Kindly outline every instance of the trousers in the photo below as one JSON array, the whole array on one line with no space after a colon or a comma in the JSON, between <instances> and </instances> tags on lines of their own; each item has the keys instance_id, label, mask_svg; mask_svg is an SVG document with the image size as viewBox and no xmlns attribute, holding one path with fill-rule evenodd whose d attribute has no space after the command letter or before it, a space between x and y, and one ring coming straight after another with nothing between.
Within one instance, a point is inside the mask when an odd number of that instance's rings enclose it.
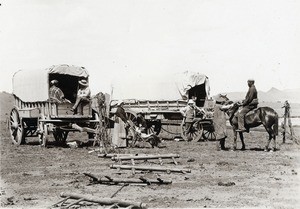
<instances>
[{"instance_id":1,"label":"trousers","mask_svg":"<svg viewBox=\"0 0 300 209\"><path fill-rule=\"evenodd\" d=\"M253 109L255 109L255 106L243 106L242 110L240 111L239 112L237 117L238 119L238 129L243 130L245 129L245 115L250 111Z\"/></svg>"}]
</instances>

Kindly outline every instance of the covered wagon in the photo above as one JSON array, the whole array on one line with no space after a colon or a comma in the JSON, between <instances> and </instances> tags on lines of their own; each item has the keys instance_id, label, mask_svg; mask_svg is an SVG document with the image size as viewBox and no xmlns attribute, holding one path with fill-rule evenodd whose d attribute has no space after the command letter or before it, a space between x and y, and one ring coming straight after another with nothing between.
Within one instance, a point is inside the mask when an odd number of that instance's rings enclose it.
<instances>
[{"instance_id":1,"label":"covered wagon","mask_svg":"<svg viewBox=\"0 0 300 209\"><path fill-rule=\"evenodd\" d=\"M186 72L182 74L172 77L171 76L167 79L174 82L172 86L176 92L178 99L159 99L155 100L135 99L123 99L124 103L124 108L127 113L129 119L136 123L137 119L137 114L141 113L144 117L147 123L147 132L152 133L159 134L163 126L180 126L180 133L175 133L176 135L180 134L184 140L191 137L195 140L198 140L202 137L206 139L214 139L214 130L212 122L214 105L214 102L211 98L209 92L210 91L209 80L207 76L199 73L194 73ZM206 112L206 118L200 121L197 128L193 129L190 133L185 133L185 125L183 117L180 112L180 109L186 106L189 99L194 99L197 106L203 108ZM116 109L117 98L111 101L111 115L113 115ZM153 92L147 92L151 94L156 94ZM161 91L166 91L166 89L161 89Z\"/></svg>"},{"instance_id":2,"label":"covered wagon","mask_svg":"<svg viewBox=\"0 0 300 209\"><path fill-rule=\"evenodd\" d=\"M91 103L81 103L78 107L78 111L76 115L71 109L75 102L80 80L84 78L87 82L89 77L88 71L84 67L80 67L67 65L54 65L47 69L31 70L21 70L15 73L13 77L13 93L15 101L15 104L10 113L10 121L9 126L12 142L17 145L22 144L26 142L26 137L34 137L38 136L39 142L42 146L46 146L48 135L53 134L56 141L61 143L65 142L70 131L79 131L94 130L99 122L96 112L92 110ZM60 103L49 98L50 81L57 80L60 88L64 94L66 101ZM84 129L80 128L82 127L87 127Z\"/></svg>"}]
</instances>

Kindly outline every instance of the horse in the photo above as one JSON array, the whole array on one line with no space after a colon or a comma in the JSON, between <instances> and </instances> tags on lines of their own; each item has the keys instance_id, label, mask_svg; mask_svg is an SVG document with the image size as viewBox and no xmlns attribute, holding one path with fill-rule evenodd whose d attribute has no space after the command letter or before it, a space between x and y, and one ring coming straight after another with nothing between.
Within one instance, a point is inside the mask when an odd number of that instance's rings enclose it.
<instances>
[{"instance_id":1,"label":"horse","mask_svg":"<svg viewBox=\"0 0 300 209\"><path fill-rule=\"evenodd\" d=\"M278 134L278 116L277 112L273 109L269 107L259 107L253 110L252 110L246 114L245 119L245 124L246 132L250 133L249 132L250 128L256 127L262 125L263 125L266 131L268 132L269 136L268 142L266 146L265 147L264 151L269 151L269 146L272 140L273 139L274 139L274 143L273 150L271 148L272 152L276 150L276 137ZM236 112L237 112L240 106L238 102L235 103L231 101L227 101L227 104L223 105L220 109L225 112L226 112L229 117L229 119L230 123L233 128L234 135L234 139L233 150L236 150L237 144L237 134L236 130L238 129L238 121L236 116ZM244 141L243 132L239 132L239 134L242 144L242 149L240 150L245 150L245 145Z\"/></svg>"}]
</instances>

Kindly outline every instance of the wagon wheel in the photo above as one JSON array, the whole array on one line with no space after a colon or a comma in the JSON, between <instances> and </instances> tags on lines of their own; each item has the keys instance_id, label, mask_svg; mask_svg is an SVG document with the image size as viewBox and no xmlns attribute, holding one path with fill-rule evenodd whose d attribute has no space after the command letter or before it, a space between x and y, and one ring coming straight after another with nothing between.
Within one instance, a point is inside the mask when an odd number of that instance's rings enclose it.
<instances>
[{"instance_id":1,"label":"wagon wheel","mask_svg":"<svg viewBox=\"0 0 300 209\"><path fill-rule=\"evenodd\" d=\"M69 132L68 131L64 131L58 128L53 130L53 135L57 143L62 145L65 144L67 137Z\"/></svg>"},{"instance_id":2,"label":"wagon wheel","mask_svg":"<svg viewBox=\"0 0 300 209\"><path fill-rule=\"evenodd\" d=\"M158 135L160 133L162 125L161 126L161 121L155 121L153 122L149 122L151 123L147 124L147 134L153 134Z\"/></svg>"},{"instance_id":3,"label":"wagon wheel","mask_svg":"<svg viewBox=\"0 0 300 209\"><path fill-rule=\"evenodd\" d=\"M126 113L128 120L132 121L135 126L137 126L137 115L135 113L131 112L126 112Z\"/></svg>"},{"instance_id":4,"label":"wagon wheel","mask_svg":"<svg viewBox=\"0 0 300 209\"><path fill-rule=\"evenodd\" d=\"M48 128L47 124L43 122L39 122L39 134L38 132L39 143L42 147L46 147L48 138Z\"/></svg>"},{"instance_id":5,"label":"wagon wheel","mask_svg":"<svg viewBox=\"0 0 300 209\"><path fill-rule=\"evenodd\" d=\"M25 143L25 135L24 131L23 122L21 118L19 117L19 113L18 109L14 107L11 111L10 116L9 130L10 130L11 137L13 144L18 145Z\"/></svg>"},{"instance_id":6,"label":"wagon wheel","mask_svg":"<svg viewBox=\"0 0 300 209\"><path fill-rule=\"evenodd\" d=\"M203 131L203 126L202 124L198 122L198 123L193 125L189 131L188 133L186 130L185 125L185 121L183 120L181 124L181 136L185 141L189 141L193 140L198 141L202 137Z\"/></svg>"},{"instance_id":7,"label":"wagon wheel","mask_svg":"<svg viewBox=\"0 0 300 209\"><path fill-rule=\"evenodd\" d=\"M134 147L135 143L136 145L137 139L137 138L135 130L131 127L128 129L127 140L128 138L131 142L127 144L127 146Z\"/></svg>"},{"instance_id":8,"label":"wagon wheel","mask_svg":"<svg viewBox=\"0 0 300 209\"><path fill-rule=\"evenodd\" d=\"M216 135L214 131L214 130L209 129L207 130L203 130L203 134L202 135L205 140L213 141L216 140Z\"/></svg>"}]
</instances>

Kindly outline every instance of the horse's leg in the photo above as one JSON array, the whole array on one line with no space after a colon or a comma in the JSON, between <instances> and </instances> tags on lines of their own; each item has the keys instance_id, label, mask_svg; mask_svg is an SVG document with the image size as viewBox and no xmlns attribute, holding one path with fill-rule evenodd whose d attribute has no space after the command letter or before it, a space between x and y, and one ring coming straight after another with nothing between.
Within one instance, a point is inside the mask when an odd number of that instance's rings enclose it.
<instances>
[{"instance_id":1,"label":"horse's leg","mask_svg":"<svg viewBox=\"0 0 300 209\"><path fill-rule=\"evenodd\" d=\"M268 132L269 134L269 144L271 141L273 137L273 144L274 142L273 147L272 151L276 151L276 134L275 130L274 130L270 128L270 132Z\"/></svg>"},{"instance_id":2,"label":"horse's leg","mask_svg":"<svg viewBox=\"0 0 300 209\"><path fill-rule=\"evenodd\" d=\"M276 145L276 134L274 134L273 137L274 142L273 151L276 151L277 150Z\"/></svg>"},{"instance_id":3,"label":"horse's leg","mask_svg":"<svg viewBox=\"0 0 300 209\"><path fill-rule=\"evenodd\" d=\"M267 144L264 150L266 153L269 149L269 146L271 142L272 138L272 134L273 136L272 132L273 132L271 128L265 127L269 135L268 143Z\"/></svg>"},{"instance_id":4,"label":"horse's leg","mask_svg":"<svg viewBox=\"0 0 300 209\"><path fill-rule=\"evenodd\" d=\"M244 141L243 134L242 132L239 132L240 139L242 143L242 147L241 150L245 150L245 145Z\"/></svg>"}]
</instances>

